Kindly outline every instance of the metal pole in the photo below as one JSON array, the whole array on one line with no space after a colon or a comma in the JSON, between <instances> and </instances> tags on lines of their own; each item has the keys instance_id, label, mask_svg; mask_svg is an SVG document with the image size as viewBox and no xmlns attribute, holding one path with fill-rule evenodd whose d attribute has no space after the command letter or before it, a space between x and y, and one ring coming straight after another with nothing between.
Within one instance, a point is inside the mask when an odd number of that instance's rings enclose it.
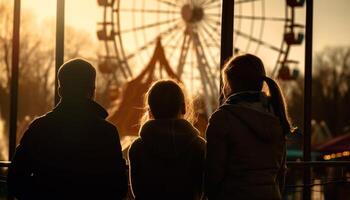
<instances>
[{"instance_id":1,"label":"metal pole","mask_svg":"<svg viewBox=\"0 0 350 200\"><path fill-rule=\"evenodd\" d=\"M20 5L21 1L19 0L15 0L14 3L13 27L12 50L12 60L11 77L10 100L10 116L9 139L9 158L10 160L13 156L15 151L16 145L17 122L18 106L18 87L19 65L19 55L20 33Z\"/></svg>"},{"instance_id":2,"label":"metal pole","mask_svg":"<svg viewBox=\"0 0 350 200\"><path fill-rule=\"evenodd\" d=\"M220 73L221 71L223 67L223 66L227 60L228 59L233 55L233 49L234 43L233 45L234 17L234 1L232 0L222 0L222 6L221 11L222 9L221 22L221 34L220 61ZM223 102L224 98L222 94L222 88L223 84L222 80L221 73L220 74L220 104Z\"/></svg>"},{"instance_id":3,"label":"metal pole","mask_svg":"<svg viewBox=\"0 0 350 200\"><path fill-rule=\"evenodd\" d=\"M305 67L304 71L305 75L304 82L304 129L303 161L307 162L311 160L311 123L312 115L311 117L312 111L312 61L313 57L312 56L313 50L312 46L313 38L313 0L306 0L306 16L305 51ZM304 178L303 200L311 200L311 189L309 186L311 182L311 169L307 165L304 169L304 175L303 180Z\"/></svg>"},{"instance_id":4,"label":"metal pole","mask_svg":"<svg viewBox=\"0 0 350 200\"><path fill-rule=\"evenodd\" d=\"M57 4L56 23L56 43L55 70L55 106L59 102L60 98L58 94L58 87L57 74L59 67L63 64L64 58L64 16L65 4L65 0L57 0Z\"/></svg>"}]
</instances>

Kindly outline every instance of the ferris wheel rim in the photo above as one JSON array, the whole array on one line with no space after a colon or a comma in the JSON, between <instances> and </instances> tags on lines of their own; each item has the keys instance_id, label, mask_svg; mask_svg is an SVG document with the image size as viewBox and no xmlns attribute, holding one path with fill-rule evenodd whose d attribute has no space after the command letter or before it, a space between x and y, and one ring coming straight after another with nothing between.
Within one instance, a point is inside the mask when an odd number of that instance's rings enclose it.
<instances>
[{"instance_id":1,"label":"ferris wheel rim","mask_svg":"<svg viewBox=\"0 0 350 200\"><path fill-rule=\"evenodd\" d=\"M274 71L278 66L281 59L286 60L289 53L290 47L282 40L279 47L266 44L262 39L264 34L264 29L265 21L268 20L279 21L284 22L284 27L283 31L286 32L286 22L290 20L286 10L285 14L285 18L275 18L271 17L269 18L265 16L265 0L236 0L235 4L238 4L238 15L234 16L237 21L238 29L239 30L235 30L234 37L236 43L239 38L246 38L248 41L248 45L246 45L246 50L247 52L252 42L257 43L256 47L254 51L256 54L262 46L264 46L278 52L278 55L275 64ZM144 46L136 45L140 48L135 49L137 52L126 54L124 50L123 32L120 27L120 23L121 17L119 16L122 10L120 6L120 0L117 0L117 3L113 3L112 7L114 11L111 14L111 20L115 19L115 26L118 28L113 28L117 34L114 38L114 44L115 54L118 54L117 48L120 52L120 58L115 58L120 62L124 62L124 63L130 71L129 60L135 56L138 51L143 51L154 44L157 38L150 39ZM253 2L252 5L253 7L256 2L261 2L261 10L262 16L255 16L255 14L252 16L246 16L242 15L241 5L247 2ZM126 9L123 10L133 12L137 11L148 12L152 12L157 13L159 19L159 13L165 13L174 15L179 13L179 11L171 10L160 10L159 5L155 10L147 9L149 10L142 9L136 10L133 7L128 10ZM249 18L250 17L252 22L250 28L250 34L246 35L240 31L241 22L243 18ZM261 24L257 38L251 37L254 27L255 20L260 20ZM180 8L180 6L175 3L164 0L155 0L158 2L174 7ZM207 3L219 4L221 8L221 2L216 0L210 1L205 1L205 0L201 2L204 4L203 7L208 7ZM160 36L166 35L174 30L169 28L167 31L163 31ZM107 20L105 14L107 5L104 9L104 23ZM173 29L179 28L178 24L172 25ZM146 38L145 33L143 31L144 38ZM134 31L134 38L137 38ZM104 48L108 51L107 47ZM211 54L208 56L213 57ZM288 9L285 3L286 9ZM141 59L143 57L138 57ZM217 15L220 16L220 13ZM159 24L159 21L156 22Z\"/></svg>"}]
</instances>

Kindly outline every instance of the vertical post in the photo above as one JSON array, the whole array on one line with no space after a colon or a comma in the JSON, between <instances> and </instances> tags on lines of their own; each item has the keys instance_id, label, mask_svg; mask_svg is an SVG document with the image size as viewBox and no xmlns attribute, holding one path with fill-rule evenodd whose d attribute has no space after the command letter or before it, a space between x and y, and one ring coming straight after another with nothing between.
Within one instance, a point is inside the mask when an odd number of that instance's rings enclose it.
<instances>
[{"instance_id":1,"label":"vertical post","mask_svg":"<svg viewBox=\"0 0 350 200\"><path fill-rule=\"evenodd\" d=\"M59 102L58 87L57 74L59 67L63 64L64 58L64 22L65 0L57 0L56 25L56 42L55 61L55 105Z\"/></svg>"},{"instance_id":2,"label":"vertical post","mask_svg":"<svg viewBox=\"0 0 350 200\"><path fill-rule=\"evenodd\" d=\"M303 154L303 158L304 162L311 161L311 121L312 115L311 117L312 111L312 63L313 55L312 57L313 50L312 46L313 38L313 0L306 0L306 16L305 51L305 66L304 91L304 137ZM311 169L305 166L304 171L304 175L303 180L304 178L303 200L311 200L311 190L310 186L311 180Z\"/></svg>"},{"instance_id":3,"label":"vertical post","mask_svg":"<svg viewBox=\"0 0 350 200\"><path fill-rule=\"evenodd\" d=\"M18 102L18 89L19 63L19 59L20 29L20 5L21 1L19 0L15 0L14 3L13 27L12 50L12 60L11 77L10 100L10 116L9 139L9 158L10 160L13 156L15 151L16 146L17 124Z\"/></svg>"},{"instance_id":4,"label":"vertical post","mask_svg":"<svg viewBox=\"0 0 350 200\"><path fill-rule=\"evenodd\" d=\"M222 0L222 4L221 11L222 9L221 22L221 37L220 58L220 71L221 71L226 60L232 56L233 54L233 49L234 43L233 45L234 24L234 1L232 0ZM220 104L223 102L222 87L223 84L221 74L220 72Z\"/></svg>"}]
</instances>

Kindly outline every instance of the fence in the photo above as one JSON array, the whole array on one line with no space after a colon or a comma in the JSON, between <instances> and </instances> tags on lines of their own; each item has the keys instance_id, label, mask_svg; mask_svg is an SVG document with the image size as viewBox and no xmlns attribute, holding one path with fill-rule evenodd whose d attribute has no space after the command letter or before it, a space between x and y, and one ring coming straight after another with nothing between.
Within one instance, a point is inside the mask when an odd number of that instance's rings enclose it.
<instances>
[{"instance_id":1,"label":"fence","mask_svg":"<svg viewBox=\"0 0 350 200\"><path fill-rule=\"evenodd\" d=\"M310 191L311 199L316 200L342 200L349 199L350 195L350 161L326 161L322 162L318 161L312 162L287 162L288 168L287 172L285 190L283 200L301 200L304 189L309 189ZM0 161L0 200L7 199L6 175L8 166L11 164L7 161ZM305 170L309 170L311 175L311 179L309 184L303 184L303 175ZM132 199L130 194L128 199Z\"/></svg>"},{"instance_id":2,"label":"fence","mask_svg":"<svg viewBox=\"0 0 350 200\"><path fill-rule=\"evenodd\" d=\"M315 162L289 162L288 167L284 197L285 200L297 200L302 199L303 193L306 188L310 191L310 199L317 200L342 200L349 199L350 195L350 161L333 161L321 162L317 161ZM303 175L307 169L310 174L310 180L308 184L304 184L303 179Z\"/></svg>"}]
</instances>

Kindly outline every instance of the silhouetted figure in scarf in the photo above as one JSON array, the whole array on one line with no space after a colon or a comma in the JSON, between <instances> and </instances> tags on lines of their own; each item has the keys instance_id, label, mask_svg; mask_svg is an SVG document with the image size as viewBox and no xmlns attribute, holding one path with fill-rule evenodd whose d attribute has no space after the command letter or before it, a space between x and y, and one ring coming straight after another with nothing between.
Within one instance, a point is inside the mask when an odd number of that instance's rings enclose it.
<instances>
[{"instance_id":1,"label":"silhouetted figure in scarf","mask_svg":"<svg viewBox=\"0 0 350 200\"><path fill-rule=\"evenodd\" d=\"M206 173L205 179L206 185L206 193L209 200L226 200L230 199L241 200L246 199L253 200L257 199L262 200L280 200L282 196L286 168L285 164L286 156L286 148L285 135L291 131L291 127L288 117L283 96L277 83L270 78L266 77L263 62L256 56L250 54L246 54L229 59L222 72L224 87L225 102L212 115L206 132L207 140L207 150ZM269 96L262 90L265 82L269 91Z\"/></svg>"}]
</instances>

